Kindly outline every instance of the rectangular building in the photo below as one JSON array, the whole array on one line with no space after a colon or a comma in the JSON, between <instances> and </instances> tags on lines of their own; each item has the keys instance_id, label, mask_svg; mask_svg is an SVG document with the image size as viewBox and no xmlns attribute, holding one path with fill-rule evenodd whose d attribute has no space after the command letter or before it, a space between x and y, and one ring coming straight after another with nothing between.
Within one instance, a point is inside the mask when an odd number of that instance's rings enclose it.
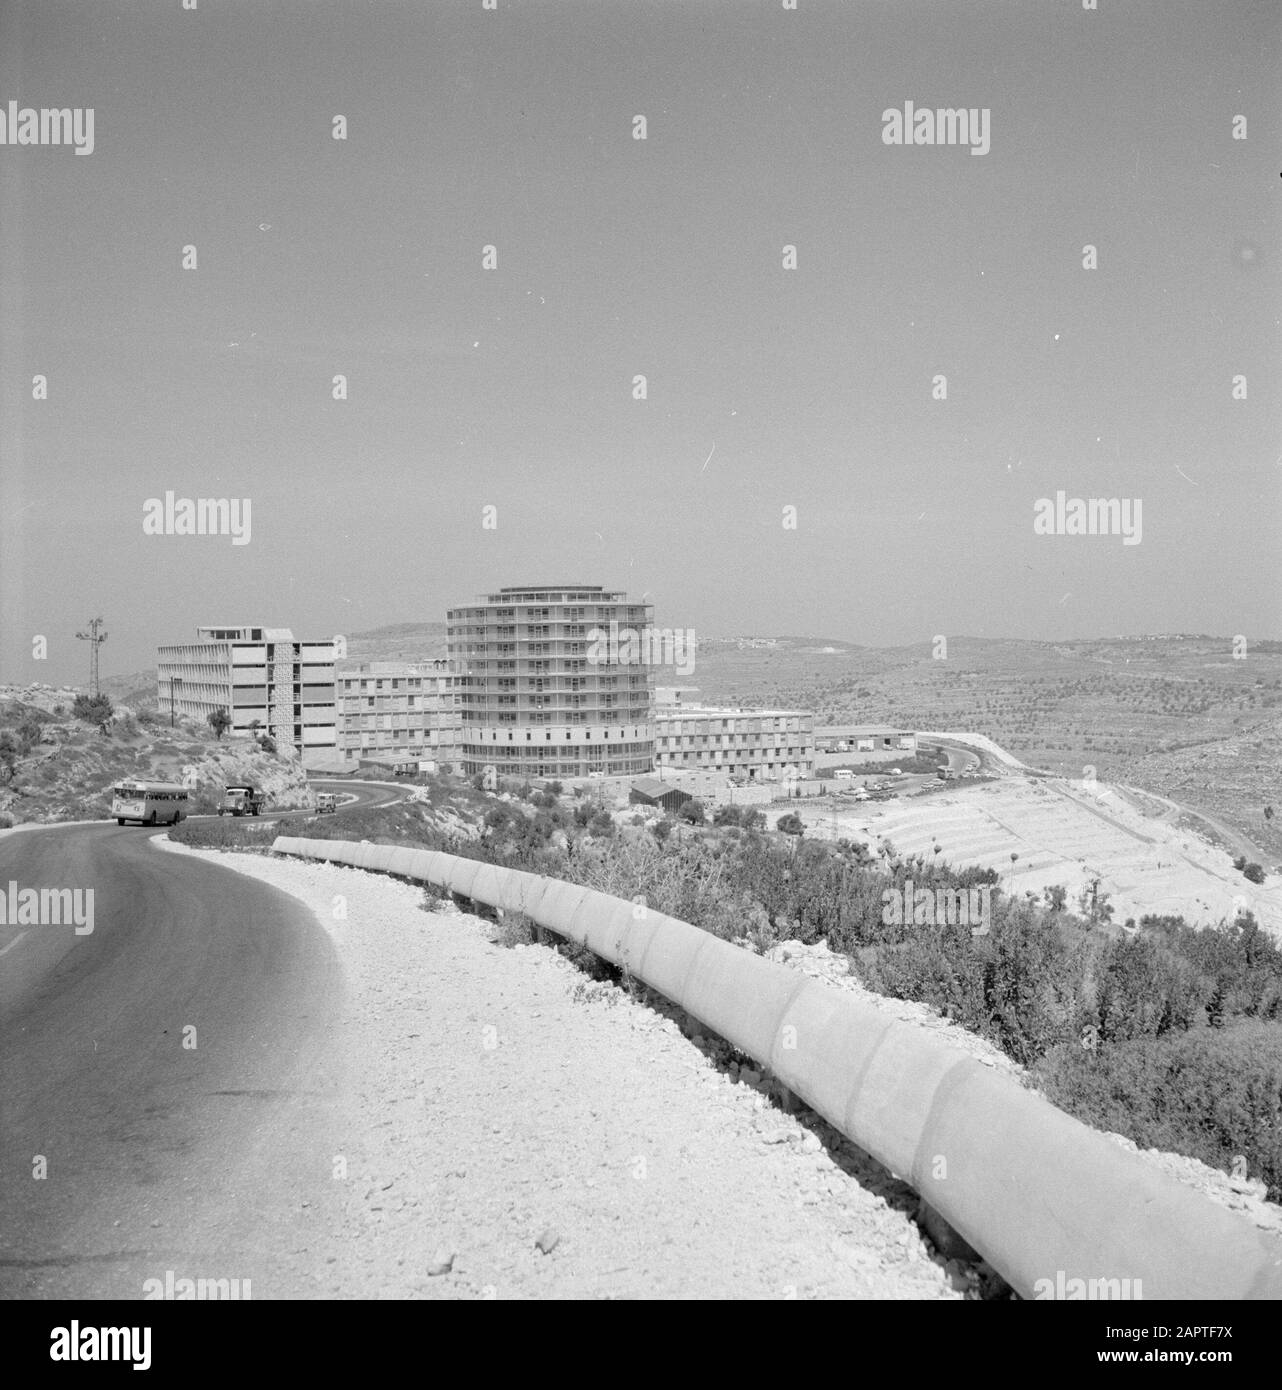
<instances>
[{"instance_id":1,"label":"rectangular building","mask_svg":"<svg viewBox=\"0 0 1282 1390\"><path fill-rule=\"evenodd\" d=\"M339 694L339 750L348 760L383 760L395 766L424 761L453 762L459 757L460 730L458 678L447 673L445 661L412 663L376 662L338 670L337 679Z\"/></svg>"},{"instance_id":2,"label":"rectangular building","mask_svg":"<svg viewBox=\"0 0 1282 1390\"><path fill-rule=\"evenodd\" d=\"M219 708L228 715L230 736L271 735L281 755L291 750L306 763L312 757L334 756L338 722L335 689L335 640L296 640L290 629L244 626L198 626L196 641L158 647L158 703L162 714L168 711L202 721Z\"/></svg>"},{"instance_id":3,"label":"rectangular building","mask_svg":"<svg viewBox=\"0 0 1282 1390\"><path fill-rule=\"evenodd\" d=\"M481 597L473 605L449 609L447 618L450 671L459 677L461 769L470 774L492 768L496 775L569 779L591 776L628 776L651 771L654 751L652 667L634 656L629 638L649 630L652 608L599 586L564 584L508 587Z\"/></svg>"},{"instance_id":4,"label":"rectangular building","mask_svg":"<svg viewBox=\"0 0 1282 1390\"><path fill-rule=\"evenodd\" d=\"M914 756L917 751L917 735L915 731L906 731L894 725L853 725L849 726L825 726L819 730L818 745L824 754L848 753L854 755L872 755L865 760L893 760L898 755ZM850 761L859 760L853 756Z\"/></svg>"},{"instance_id":5,"label":"rectangular building","mask_svg":"<svg viewBox=\"0 0 1282 1390\"><path fill-rule=\"evenodd\" d=\"M815 764L814 712L793 709L753 710L702 705L692 700L697 691L688 687L663 687L656 692L655 743L656 766L681 770L718 770L750 780L772 780L809 776Z\"/></svg>"}]
</instances>

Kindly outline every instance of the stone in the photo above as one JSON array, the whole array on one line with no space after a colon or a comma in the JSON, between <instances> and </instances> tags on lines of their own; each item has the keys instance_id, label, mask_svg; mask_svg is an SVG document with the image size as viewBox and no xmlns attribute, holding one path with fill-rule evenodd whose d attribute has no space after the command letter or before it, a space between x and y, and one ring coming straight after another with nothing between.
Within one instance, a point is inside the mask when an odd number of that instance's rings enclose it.
<instances>
[{"instance_id":1,"label":"stone","mask_svg":"<svg viewBox=\"0 0 1282 1390\"><path fill-rule=\"evenodd\" d=\"M924 1201L919 1201L916 1217L918 1224L942 1255L948 1260L958 1260L965 1264L970 1264L979 1260L980 1256L944 1218Z\"/></svg>"},{"instance_id":2,"label":"stone","mask_svg":"<svg viewBox=\"0 0 1282 1390\"><path fill-rule=\"evenodd\" d=\"M456 1253L447 1247L439 1247L427 1267L426 1272L429 1277L435 1277L449 1273L452 1268Z\"/></svg>"},{"instance_id":3,"label":"stone","mask_svg":"<svg viewBox=\"0 0 1282 1390\"><path fill-rule=\"evenodd\" d=\"M537 1249L545 1255L549 1254L558 1246L560 1239L560 1234L552 1227L548 1227L537 1238L535 1244Z\"/></svg>"}]
</instances>

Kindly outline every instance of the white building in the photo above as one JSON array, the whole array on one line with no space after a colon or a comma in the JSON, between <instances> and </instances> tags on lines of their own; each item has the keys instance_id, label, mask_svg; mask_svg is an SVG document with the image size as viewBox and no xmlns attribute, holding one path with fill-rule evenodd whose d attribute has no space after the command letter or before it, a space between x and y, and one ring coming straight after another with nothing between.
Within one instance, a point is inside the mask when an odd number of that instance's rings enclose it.
<instances>
[{"instance_id":1,"label":"white building","mask_svg":"<svg viewBox=\"0 0 1282 1390\"><path fill-rule=\"evenodd\" d=\"M748 779L771 781L811 774L815 765L814 712L794 709L748 709L702 705L693 698L699 692L693 687L660 687L656 689L655 740L655 766L680 770L716 770Z\"/></svg>"},{"instance_id":2,"label":"white building","mask_svg":"<svg viewBox=\"0 0 1282 1390\"><path fill-rule=\"evenodd\" d=\"M283 755L291 749L305 762L332 756L336 745L338 717L335 695L335 640L296 640L290 629L249 626L209 626L197 628L196 641L158 647L158 700L160 709L202 721L219 708L230 718L230 736L270 735Z\"/></svg>"}]
</instances>

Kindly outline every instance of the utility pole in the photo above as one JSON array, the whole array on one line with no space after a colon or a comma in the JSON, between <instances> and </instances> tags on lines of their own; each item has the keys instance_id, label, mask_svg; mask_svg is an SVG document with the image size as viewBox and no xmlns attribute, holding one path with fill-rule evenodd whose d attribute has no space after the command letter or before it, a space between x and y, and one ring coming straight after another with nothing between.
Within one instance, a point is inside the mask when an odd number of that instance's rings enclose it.
<instances>
[{"instance_id":1,"label":"utility pole","mask_svg":"<svg viewBox=\"0 0 1282 1390\"><path fill-rule=\"evenodd\" d=\"M99 646L107 640L108 633L100 631L103 621L102 617L98 617L89 622L89 632L77 632L77 639L89 641L91 645L91 689L93 698L97 698L99 691L98 664L98 654Z\"/></svg>"}]
</instances>

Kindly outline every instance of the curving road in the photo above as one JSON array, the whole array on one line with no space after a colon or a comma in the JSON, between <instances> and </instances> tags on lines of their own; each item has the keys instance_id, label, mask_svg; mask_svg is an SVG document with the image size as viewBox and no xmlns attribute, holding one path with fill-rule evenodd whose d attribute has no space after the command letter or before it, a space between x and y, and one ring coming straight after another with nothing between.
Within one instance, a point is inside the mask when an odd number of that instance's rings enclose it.
<instances>
[{"instance_id":1,"label":"curving road","mask_svg":"<svg viewBox=\"0 0 1282 1390\"><path fill-rule=\"evenodd\" d=\"M204 860L159 852L145 829L91 823L0 835L0 884L94 890L93 931L79 936L72 925L0 926L0 1231L0 1297L142 1297L144 1280L175 1270L178 1277L251 1278L265 1291L303 1293L313 1278L305 1250L297 1248L299 1212L333 1203L332 1163L343 1137L333 1131L344 1069L337 1042L344 988L329 939L310 913L292 897ZM395 790L343 784L332 789L357 792L360 805L399 798Z\"/></svg>"}]
</instances>

